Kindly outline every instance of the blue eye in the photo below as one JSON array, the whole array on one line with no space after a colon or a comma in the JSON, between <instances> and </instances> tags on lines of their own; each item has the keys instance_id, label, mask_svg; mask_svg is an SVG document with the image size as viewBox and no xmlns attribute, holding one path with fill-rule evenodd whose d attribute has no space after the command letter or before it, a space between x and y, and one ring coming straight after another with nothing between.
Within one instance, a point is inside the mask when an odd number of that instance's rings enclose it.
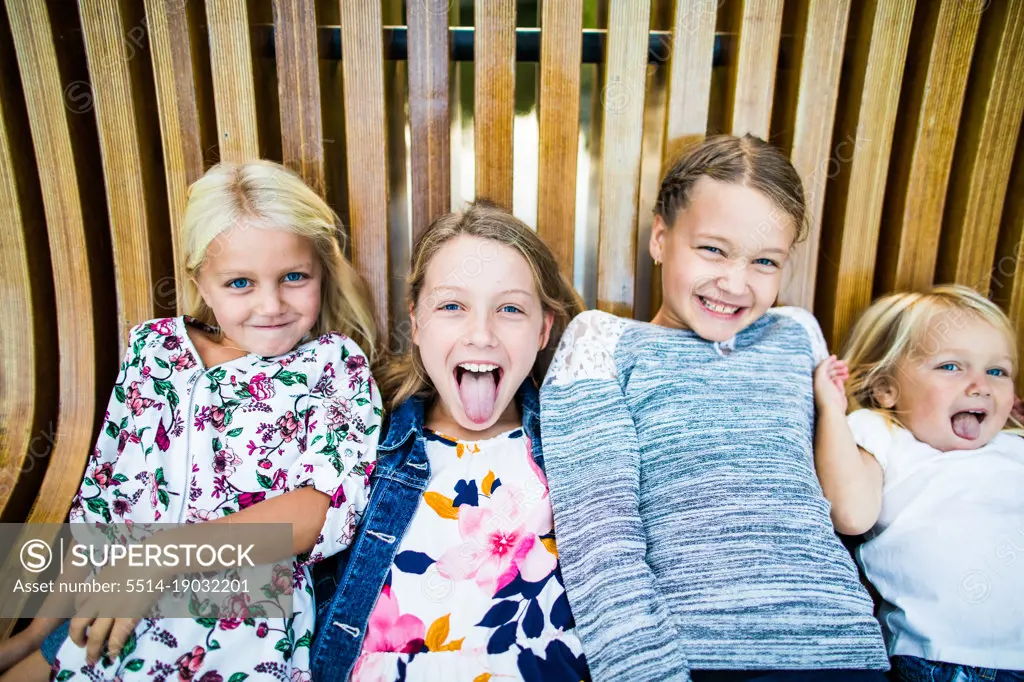
<instances>
[{"instance_id":1,"label":"blue eye","mask_svg":"<svg viewBox=\"0 0 1024 682\"><path fill-rule=\"evenodd\" d=\"M755 264L775 268L779 267L778 263L770 259L766 258L760 258L753 261Z\"/></svg>"},{"instance_id":2,"label":"blue eye","mask_svg":"<svg viewBox=\"0 0 1024 682\"><path fill-rule=\"evenodd\" d=\"M699 249L704 250L717 255L724 255L724 252L720 249L716 247L712 246L700 246Z\"/></svg>"},{"instance_id":3,"label":"blue eye","mask_svg":"<svg viewBox=\"0 0 1024 682\"><path fill-rule=\"evenodd\" d=\"M505 305L501 308L501 312L512 313L518 313L522 312L521 309L513 305L509 304Z\"/></svg>"},{"instance_id":4,"label":"blue eye","mask_svg":"<svg viewBox=\"0 0 1024 682\"><path fill-rule=\"evenodd\" d=\"M937 369L948 371L956 371L959 367L954 363L945 363L937 367Z\"/></svg>"},{"instance_id":5,"label":"blue eye","mask_svg":"<svg viewBox=\"0 0 1024 682\"><path fill-rule=\"evenodd\" d=\"M243 289L247 287L250 281L246 278L237 278L228 282L227 285L229 288L238 289Z\"/></svg>"},{"instance_id":6,"label":"blue eye","mask_svg":"<svg viewBox=\"0 0 1024 682\"><path fill-rule=\"evenodd\" d=\"M307 277L304 273L296 272L290 272L283 277L286 282L298 282L303 280Z\"/></svg>"},{"instance_id":7,"label":"blue eye","mask_svg":"<svg viewBox=\"0 0 1024 682\"><path fill-rule=\"evenodd\" d=\"M458 311L460 306L456 303L447 303L440 306L438 310L449 311Z\"/></svg>"},{"instance_id":8,"label":"blue eye","mask_svg":"<svg viewBox=\"0 0 1024 682\"><path fill-rule=\"evenodd\" d=\"M990 368L987 372L990 376L1003 377L1009 377L1009 372L1002 368Z\"/></svg>"}]
</instances>

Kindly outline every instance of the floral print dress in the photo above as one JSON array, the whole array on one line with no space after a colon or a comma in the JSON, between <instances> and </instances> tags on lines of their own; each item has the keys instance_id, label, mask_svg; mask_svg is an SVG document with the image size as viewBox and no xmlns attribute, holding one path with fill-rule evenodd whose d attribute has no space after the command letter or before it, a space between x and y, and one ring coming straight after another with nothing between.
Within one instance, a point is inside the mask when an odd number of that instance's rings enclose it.
<instances>
[{"instance_id":1,"label":"floral print dress","mask_svg":"<svg viewBox=\"0 0 1024 682\"><path fill-rule=\"evenodd\" d=\"M210 368L204 367L185 327L214 330L188 317L154 320L132 329L101 432L71 510L71 522L195 523L217 519L299 487L310 486L332 497L324 525L312 551L297 558L275 578L266 596L292 594L292 617L261 617L259 605L247 603L244 594L232 598L227 618L142 619L117 659L86 666L85 651L67 639L57 654L53 672L57 680L118 680L129 679L234 682L245 680L309 680L309 650L315 619L309 565L348 547L366 499L382 414L380 397L361 349L350 339L334 332L305 342L286 355L270 358L251 354Z\"/></svg>"},{"instance_id":2,"label":"floral print dress","mask_svg":"<svg viewBox=\"0 0 1024 682\"><path fill-rule=\"evenodd\" d=\"M559 569L546 478L532 457L531 442L520 428L484 441L460 442L424 429L431 478L420 504L402 540L380 596L370 616L360 656L351 675L352 682L388 681L427 682L480 682L514 680L578 681L589 678Z\"/></svg>"}]
</instances>

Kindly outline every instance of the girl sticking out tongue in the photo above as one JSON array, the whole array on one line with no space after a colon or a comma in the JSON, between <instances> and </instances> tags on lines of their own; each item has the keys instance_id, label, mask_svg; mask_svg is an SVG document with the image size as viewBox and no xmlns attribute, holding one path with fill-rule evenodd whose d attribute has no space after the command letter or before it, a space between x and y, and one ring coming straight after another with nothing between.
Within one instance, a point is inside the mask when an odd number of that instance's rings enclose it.
<instances>
[{"instance_id":1,"label":"girl sticking out tongue","mask_svg":"<svg viewBox=\"0 0 1024 682\"><path fill-rule=\"evenodd\" d=\"M411 349L385 366L381 379L390 421L379 451L370 509L364 517L357 545L379 547L379 551L352 554L359 565L337 574L336 594L321 611L322 632L314 646L314 679L355 682L501 679L505 682L533 679L573 682L590 679L560 572L541 446L537 384L546 371L550 352L571 318L583 308L578 297L561 275L552 254L531 229L505 211L478 203L463 213L441 217L424 233L414 250L410 278ZM338 623L362 641L338 647Z\"/></svg>"}]
</instances>

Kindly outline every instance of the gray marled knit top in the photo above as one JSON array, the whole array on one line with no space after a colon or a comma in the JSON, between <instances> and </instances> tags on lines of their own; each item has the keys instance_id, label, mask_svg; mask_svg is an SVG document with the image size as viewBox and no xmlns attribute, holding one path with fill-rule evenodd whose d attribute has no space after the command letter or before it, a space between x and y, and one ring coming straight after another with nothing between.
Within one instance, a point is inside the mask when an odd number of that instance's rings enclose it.
<instances>
[{"instance_id":1,"label":"gray marled knit top","mask_svg":"<svg viewBox=\"0 0 1024 682\"><path fill-rule=\"evenodd\" d=\"M591 311L579 315L565 332L541 391L542 438L562 571L577 626L595 680L685 680L692 669L888 668L881 632L852 560L834 533L813 463L813 368L827 352L816 319L801 308L775 308L724 344L711 343L688 330L671 329Z\"/></svg>"}]
</instances>

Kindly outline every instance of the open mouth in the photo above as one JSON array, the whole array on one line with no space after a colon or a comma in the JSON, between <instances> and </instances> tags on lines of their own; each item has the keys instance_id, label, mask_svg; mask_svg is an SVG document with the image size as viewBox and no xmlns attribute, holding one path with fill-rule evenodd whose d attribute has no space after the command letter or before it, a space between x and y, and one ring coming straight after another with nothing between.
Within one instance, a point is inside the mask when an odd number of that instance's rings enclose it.
<instances>
[{"instance_id":1,"label":"open mouth","mask_svg":"<svg viewBox=\"0 0 1024 682\"><path fill-rule=\"evenodd\" d=\"M729 305L719 301L698 295L697 297L702 307L707 311L719 317L734 318L738 316L745 308L740 306Z\"/></svg>"},{"instance_id":2,"label":"open mouth","mask_svg":"<svg viewBox=\"0 0 1024 682\"><path fill-rule=\"evenodd\" d=\"M980 436L981 426L987 416L986 410L968 410L955 413L951 418L951 426L954 433L959 437L968 440L975 440Z\"/></svg>"},{"instance_id":3,"label":"open mouth","mask_svg":"<svg viewBox=\"0 0 1024 682\"><path fill-rule=\"evenodd\" d=\"M479 424L485 423L491 419L494 413L496 401L504 372L498 364L486 363L463 362L458 364L453 373L463 408L468 418L473 422Z\"/></svg>"}]
</instances>

